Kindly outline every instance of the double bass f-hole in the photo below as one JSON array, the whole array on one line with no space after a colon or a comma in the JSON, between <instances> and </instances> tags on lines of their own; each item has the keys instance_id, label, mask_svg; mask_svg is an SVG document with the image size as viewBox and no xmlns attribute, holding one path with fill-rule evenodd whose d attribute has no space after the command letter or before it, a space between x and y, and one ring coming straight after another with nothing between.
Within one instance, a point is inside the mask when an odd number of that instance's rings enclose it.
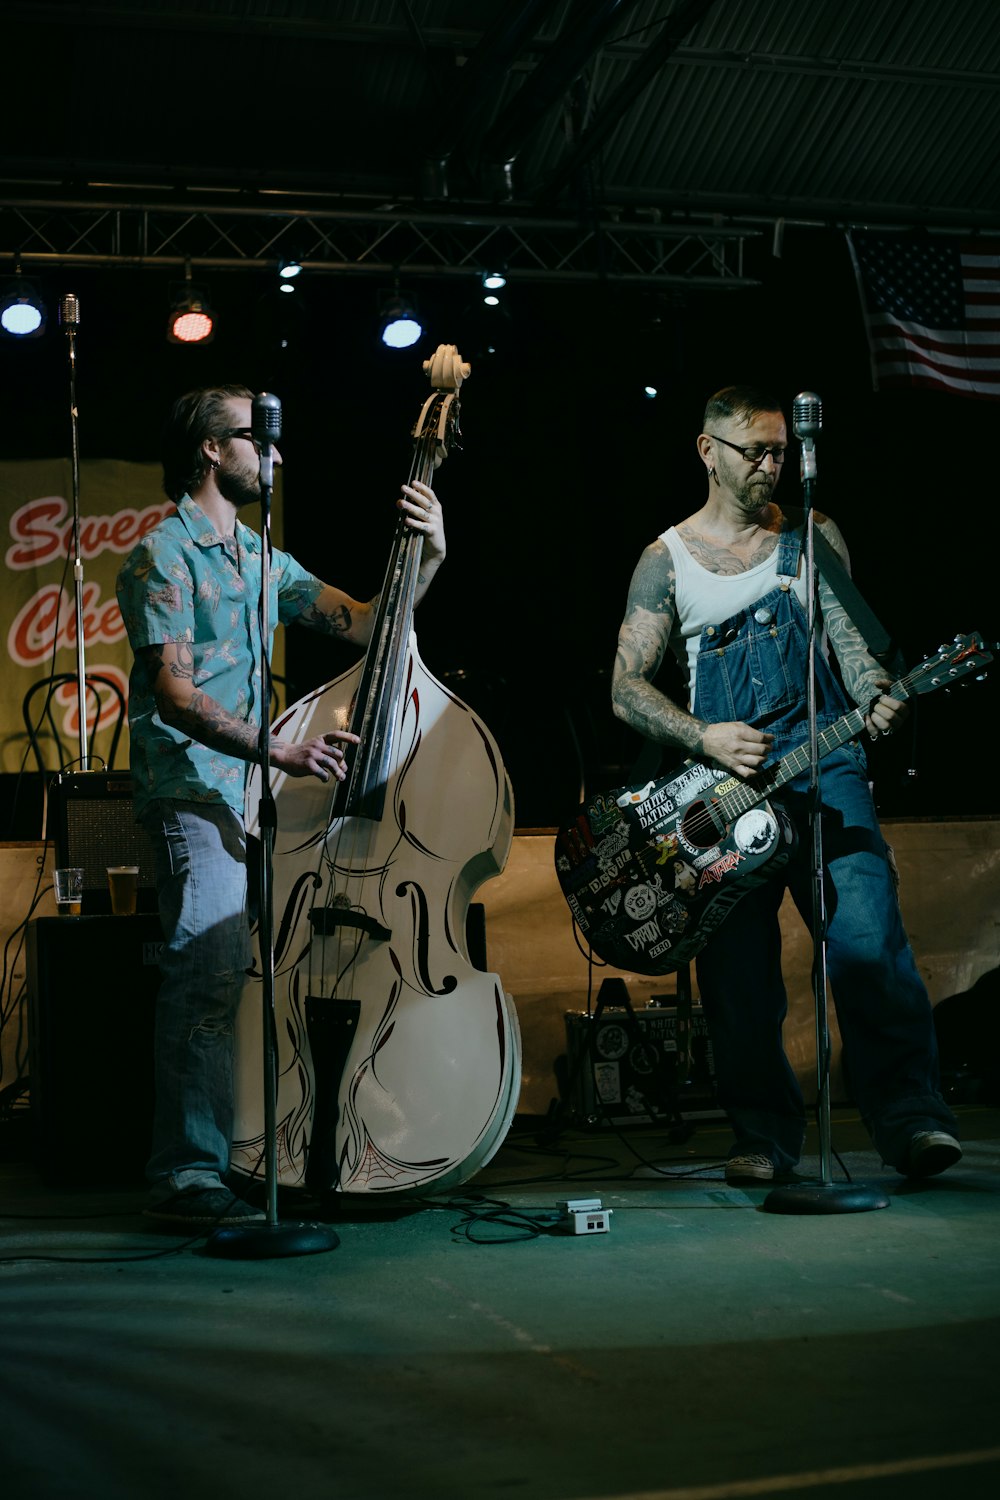
<instances>
[{"instance_id":1,"label":"double bass f-hole","mask_svg":"<svg viewBox=\"0 0 1000 1500\"><path fill-rule=\"evenodd\" d=\"M520 1083L520 1041L514 1007L498 976L472 965L466 935L470 903L478 887L505 867L513 830L513 795L498 747L486 724L424 667L412 623L424 539L399 516L364 660L295 705L275 724L275 734L295 741L347 727L359 736L344 783L288 778L271 768L277 819L274 861L275 910L279 913L275 995L278 1066L279 1173L284 1184L351 1193L403 1192L461 1183L494 1154L514 1114ZM436 467L459 442L459 391L470 373L454 346L443 344L423 366L432 386L414 426L410 481L429 483ZM244 1004L237 1032L237 1129L232 1164L250 1170L259 1147L258 1106L253 1088L255 1025L243 1024ZM247 810L256 806L252 775ZM254 979L243 997L254 1002Z\"/></svg>"}]
</instances>

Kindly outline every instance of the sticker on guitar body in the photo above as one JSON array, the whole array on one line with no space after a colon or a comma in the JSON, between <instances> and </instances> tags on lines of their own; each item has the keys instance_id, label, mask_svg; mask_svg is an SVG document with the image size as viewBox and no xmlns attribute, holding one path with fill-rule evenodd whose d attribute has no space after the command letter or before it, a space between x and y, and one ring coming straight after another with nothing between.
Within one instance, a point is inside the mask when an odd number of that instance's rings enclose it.
<instances>
[{"instance_id":1,"label":"sticker on guitar body","mask_svg":"<svg viewBox=\"0 0 1000 1500\"><path fill-rule=\"evenodd\" d=\"M627 792L615 800L618 808L634 810L635 815L641 829L646 832L663 816L671 814L676 810L677 804L668 787L664 785L654 792L655 782L651 781L639 791Z\"/></svg>"},{"instance_id":2,"label":"sticker on guitar body","mask_svg":"<svg viewBox=\"0 0 1000 1500\"><path fill-rule=\"evenodd\" d=\"M737 848L745 854L756 855L765 853L771 847L778 835L778 827L777 820L766 807L759 807L744 814L734 823L732 836Z\"/></svg>"}]
</instances>

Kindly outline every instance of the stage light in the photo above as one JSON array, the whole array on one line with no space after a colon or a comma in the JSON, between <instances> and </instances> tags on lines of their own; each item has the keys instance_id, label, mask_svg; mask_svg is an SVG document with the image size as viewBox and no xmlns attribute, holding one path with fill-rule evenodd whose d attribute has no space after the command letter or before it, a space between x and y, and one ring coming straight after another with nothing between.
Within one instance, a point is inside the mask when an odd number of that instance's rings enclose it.
<instances>
[{"instance_id":1,"label":"stage light","mask_svg":"<svg viewBox=\"0 0 1000 1500\"><path fill-rule=\"evenodd\" d=\"M270 350L284 351L289 349L300 340L306 329L308 309L302 290L289 283L276 282L270 284L254 306L253 316L257 337L263 346ZM295 295L283 295L292 291Z\"/></svg>"},{"instance_id":2,"label":"stage light","mask_svg":"<svg viewBox=\"0 0 1000 1500\"><path fill-rule=\"evenodd\" d=\"M0 292L0 330L6 336L22 339L40 337L45 331L47 310L35 283L22 275L20 265L16 265L14 277L5 284Z\"/></svg>"},{"instance_id":3,"label":"stage light","mask_svg":"<svg viewBox=\"0 0 1000 1500\"><path fill-rule=\"evenodd\" d=\"M502 271L494 270L483 272L480 279L483 290L483 304L494 309L500 305L500 298L496 294L506 286L506 276Z\"/></svg>"},{"instance_id":4,"label":"stage light","mask_svg":"<svg viewBox=\"0 0 1000 1500\"><path fill-rule=\"evenodd\" d=\"M424 332L415 308L411 301L397 291L391 295L382 305L380 316L380 330L382 342L388 347L396 349L410 347L418 341Z\"/></svg>"},{"instance_id":5,"label":"stage light","mask_svg":"<svg viewBox=\"0 0 1000 1500\"><path fill-rule=\"evenodd\" d=\"M203 344L213 340L215 325L215 318L203 288L194 284L188 276L183 283L176 283L171 288L171 298L167 329L167 338L169 342L185 344Z\"/></svg>"},{"instance_id":6,"label":"stage light","mask_svg":"<svg viewBox=\"0 0 1000 1500\"><path fill-rule=\"evenodd\" d=\"M644 385L644 395L649 399L655 399L658 395L658 390L657 386L650 384Z\"/></svg>"},{"instance_id":7,"label":"stage light","mask_svg":"<svg viewBox=\"0 0 1000 1500\"><path fill-rule=\"evenodd\" d=\"M301 274L302 268L300 261L296 258L280 259L278 266L278 277L284 282L290 281Z\"/></svg>"}]
</instances>

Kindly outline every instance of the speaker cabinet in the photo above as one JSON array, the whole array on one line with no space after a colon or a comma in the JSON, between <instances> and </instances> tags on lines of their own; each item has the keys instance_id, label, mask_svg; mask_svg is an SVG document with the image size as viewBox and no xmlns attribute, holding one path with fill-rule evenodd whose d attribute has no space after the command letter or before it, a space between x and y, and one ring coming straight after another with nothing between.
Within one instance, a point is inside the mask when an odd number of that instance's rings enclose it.
<instances>
[{"instance_id":1,"label":"speaker cabinet","mask_svg":"<svg viewBox=\"0 0 1000 1500\"><path fill-rule=\"evenodd\" d=\"M722 1117L715 1095L714 1061L707 1026L700 1007L651 1006L632 1012L610 1006L598 1016L580 1012L566 1012L567 1054L561 1082L569 1115L581 1126L622 1126L668 1120L678 1115L687 1120Z\"/></svg>"},{"instance_id":2,"label":"speaker cabinet","mask_svg":"<svg viewBox=\"0 0 1000 1500\"><path fill-rule=\"evenodd\" d=\"M35 1162L44 1180L53 1185L104 1186L141 1184L150 1149L153 1106L153 1032L162 935L158 918L140 913L134 917L94 916L37 918L28 923L26 953L28 1000L30 1113Z\"/></svg>"},{"instance_id":3,"label":"speaker cabinet","mask_svg":"<svg viewBox=\"0 0 1000 1500\"><path fill-rule=\"evenodd\" d=\"M140 912L156 912L155 878L152 845L144 829L134 819L131 775L127 772L93 771L57 774L49 790L47 831L55 847L57 866L78 866L84 868L83 913L104 914L111 912L106 870L109 865L137 865L139 869L137 907Z\"/></svg>"}]
</instances>

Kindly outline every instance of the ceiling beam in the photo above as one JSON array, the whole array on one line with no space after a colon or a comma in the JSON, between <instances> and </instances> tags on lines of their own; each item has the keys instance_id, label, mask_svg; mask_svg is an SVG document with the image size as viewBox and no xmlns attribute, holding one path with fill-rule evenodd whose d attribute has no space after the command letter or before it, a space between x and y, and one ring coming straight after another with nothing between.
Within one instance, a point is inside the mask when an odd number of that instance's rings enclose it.
<instances>
[{"instance_id":1,"label":"ceiling beam","mask_svg":"<svg viewBox=\"0 0 1000 1500\"><path fill-rule=\"evenodd\" d=\"M683 39L700 23L715 4L717 0L682 0L681 4L667 19L655 40L647 44L640 59L633 63L627 75L585 127L569 154L549 176L540 192L533 195L539 205L554 202L563 188L574 180L581 170L602 147L622 119L639 101L647 88L678 49Z\"/></svg>"},{"instance_id":2,"label":"ceiling beam","mask_svg":"<svg viewBox=\"0 0 1000 1500\"><path fill-rule=\"evenodd\" d=\"M27 266L112 266L252 270L275 269L280 258L293 255L313 274L427 278L478 277L485 269L503 265L511 282L613 282L665 287L731 290L757 284L743 274L743 243L761 231L703 223L662 223L656 217L606 216L591 226L560 217L360 210L329 207L294 208L260 200L252 205L223 200L195 204L129 201L110 195L103 200L0 197L0 259Z\"/></svg>"}]
</instances>

